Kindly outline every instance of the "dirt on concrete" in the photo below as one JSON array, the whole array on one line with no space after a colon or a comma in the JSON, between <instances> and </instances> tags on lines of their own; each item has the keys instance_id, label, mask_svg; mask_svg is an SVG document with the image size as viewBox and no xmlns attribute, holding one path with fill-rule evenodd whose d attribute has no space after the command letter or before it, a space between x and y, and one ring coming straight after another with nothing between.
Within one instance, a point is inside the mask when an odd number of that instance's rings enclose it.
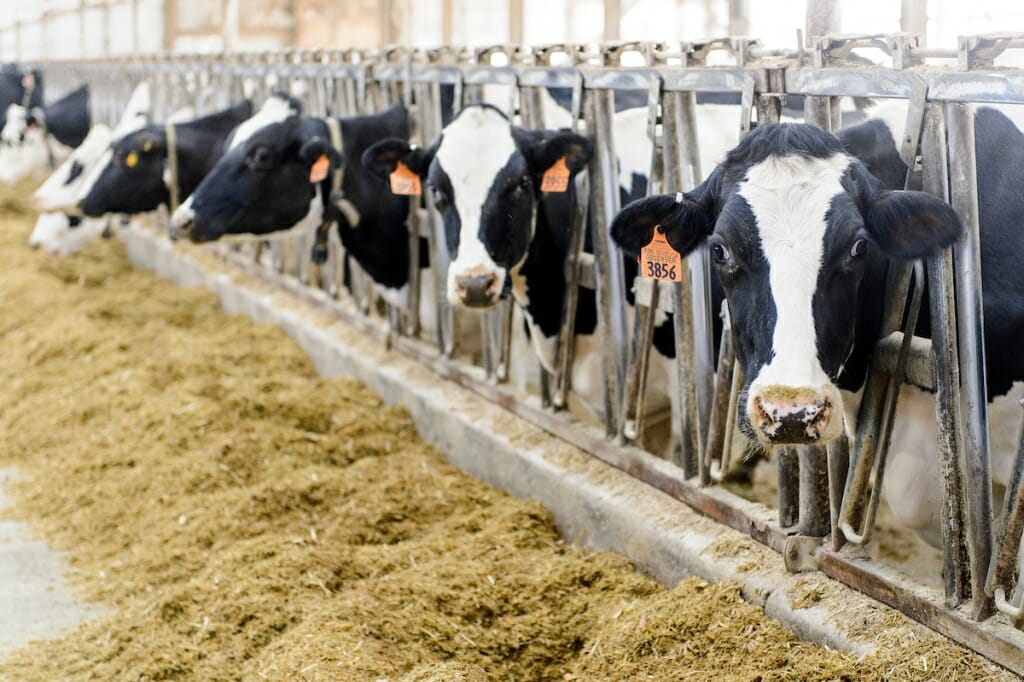
<instances>
[{"instance_id":1,"label":"dirt on concrete","mask_svg":"<svg viewBox=\"0 0 1024 682\"><path fill-rule=\"evenodd\" d=\"M24 246L32 218L17 199L22 193L0 197L0 466L15 466L23 473L10 489L16 512L70 559L73 585L83 599L103 603L105 613L56 640L29 645L0 664L0 676L15 680L245 680L272 679L448 681L519 680L985 680L1011 677L968 651L919 630L861 659L798 640L759 608L742 601L736 584L711 585L692 578L667 591L614 553L588 551L563 542L544 508L497 491L446 464L441 454L420 440L406 412L386 405L354 380L320 380L298 346L277 329L224 315L212 293L176 287L129 266L118 241L103 241L66 260L48 258Z\"/></svg>"}]
</instances>

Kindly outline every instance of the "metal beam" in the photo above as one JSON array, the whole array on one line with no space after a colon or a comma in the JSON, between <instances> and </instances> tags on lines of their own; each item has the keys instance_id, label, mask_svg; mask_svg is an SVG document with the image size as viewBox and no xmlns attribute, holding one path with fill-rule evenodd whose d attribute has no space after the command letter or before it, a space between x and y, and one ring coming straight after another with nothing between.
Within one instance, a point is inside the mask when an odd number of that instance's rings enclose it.
<instances>
[{"instance_id":1,"label":"metal beam","mask_svg":"<svg viewBox=\"0 0 1024 682\"><path fill-rule=\"evenodd\" d=\"M604 39L608 41L620 40L621 14L621 0L604 0Z\"/></svg>"},{"instance_id":2,"label":"metal beam","mask_svg":"<svg viewBox=\"0 0 1024 682\"><path fill-rule=\"evenodd\" d=\"M521 45L525 43L524 38L524 0L508 0L509 22L509 39L511 43Z\"/></svg>"}]
</instances>

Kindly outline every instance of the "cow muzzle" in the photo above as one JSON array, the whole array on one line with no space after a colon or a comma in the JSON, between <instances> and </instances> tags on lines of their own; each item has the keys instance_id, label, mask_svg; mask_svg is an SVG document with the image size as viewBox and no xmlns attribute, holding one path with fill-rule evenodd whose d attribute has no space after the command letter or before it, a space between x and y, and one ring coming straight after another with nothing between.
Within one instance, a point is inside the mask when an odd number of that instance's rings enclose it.
<instances>
[{"instance_id":1,"label":"cow muzzle","mask_svg":"<svg viewBox=\"0 0 1024 682\"><path fill-rule=\"evenodd\" d=\"M502 282L498 274L490 270L471 268L454 276L454 293L458 304L468 308L490 308L497 304L501 291Z\"/></svg>"},{"instance_id":2,"label":"cow muzzle","mask_svg":"<svg viewBox=\"0 0 1024 682\"><path fill-rule=\"evenodd\" d=\"M748 415L752 426L759 438L772 445L799 444L824 444L838 436L842 428L842 413L841 398L836 389L826 390L780 385L770 385L761 387L752 387L748 403Z\"/></svg>"},{"instance_id":3,"label":"cow muzzle","mask_svg":"<svg viewBox=\"0 0 1024 682\"><path fill-rule=\"evenodd\" d=\"M172 241L188 238L194 226L194 212L186 205L182 205L173 213L169 222L169 229L168 233L169 237Z\"/></svg>"}]
</instances>

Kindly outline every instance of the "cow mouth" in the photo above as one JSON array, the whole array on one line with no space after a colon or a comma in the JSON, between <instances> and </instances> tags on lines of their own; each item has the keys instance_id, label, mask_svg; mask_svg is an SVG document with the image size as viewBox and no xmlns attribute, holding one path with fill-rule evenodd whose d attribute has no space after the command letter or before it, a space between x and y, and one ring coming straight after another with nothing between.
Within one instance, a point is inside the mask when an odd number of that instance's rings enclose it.
<instances>
[{"instance_id":1,"label":"cow mouth","mask_svg":"<svg viewBox=\"0 0 1024 682\"><path fill-rule=\"evenodd\" d=\"M765 400L760 396L754 396L750 403L749 420L759 440L769 446L788 445L824 444L835 437L832 421L834 410L832 401L824 395L810 401L795 401Z\"/></svg>"}]
</instances>

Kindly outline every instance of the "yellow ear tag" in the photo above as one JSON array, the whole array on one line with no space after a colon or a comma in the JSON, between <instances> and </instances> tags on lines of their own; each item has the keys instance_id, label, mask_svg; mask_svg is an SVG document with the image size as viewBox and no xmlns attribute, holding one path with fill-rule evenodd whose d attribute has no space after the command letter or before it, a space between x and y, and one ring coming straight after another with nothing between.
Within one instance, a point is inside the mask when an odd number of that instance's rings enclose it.
<instances>
[{"instance_id":1,"label":"yellow ear tag","mask_svg":"<svg viewBox=\"0 0 1024 682\"><path fill-rule=\"evenodd\" d=\"M541 191L548 192L564 192L567 190L570 176L570 172L566 163L566 157L564 156L556 161L543 175L541 186Z\"/></svg>"},{"instance_id":2,"label":"yellow ear tag","mask_svg":"<svg viewBox=\"0 0 1024 682\"><path fill-rule=\"evenodd\" d=\"M420 178L403 163L399 161L396 168L390 175L390 187L393 194L400 195L412 196L421 194L421 187Z\"/></svg>"},{"instance_id":3,"label":"yellow ear tag","mask_svg":"<svg viewBox=\"0 0 1024 682\"><path fill-rule=\"evenodd\" d=\"M681 281L682 273L682 257L667 241L665 236L660 230L660 225L656 225L651 241L643 247L638 261L641 267L641 276L664 281L677 282Z\"/></svg>"},{"instance_id":4,"label":"yellow ear tag","mask_svg":"<svg viewBox=\"0 0 1024 682\"><path fill-rule=\"evenodd\" d=\"M327 154L322 154L311 166L309 178L310 183L316 184L324 180L328 175L330 163Z\"/></svg>"},{"instance_id":5,"label":"yellow ear tag","mask_svg":"<svg viewBox=\"0 0 1024 682\"><path fill-rule=\"evenodd\" d=\"M148 152L152 150L153 144L151 140L146 140L144 143L143 148L143 152Z\"/></svg>"},{"instance_id":6,"label":"yellow ear tag","mask_svg":"<svg viewBox=\"0 0 1024 682\"><path fill-rule=\"evenodd\" d=\"M139 159L137 152L133 151L127 155L125 159L125 163L126 167L130 168L134 168L137 164Z\"/></svg>"}]
</instances>

